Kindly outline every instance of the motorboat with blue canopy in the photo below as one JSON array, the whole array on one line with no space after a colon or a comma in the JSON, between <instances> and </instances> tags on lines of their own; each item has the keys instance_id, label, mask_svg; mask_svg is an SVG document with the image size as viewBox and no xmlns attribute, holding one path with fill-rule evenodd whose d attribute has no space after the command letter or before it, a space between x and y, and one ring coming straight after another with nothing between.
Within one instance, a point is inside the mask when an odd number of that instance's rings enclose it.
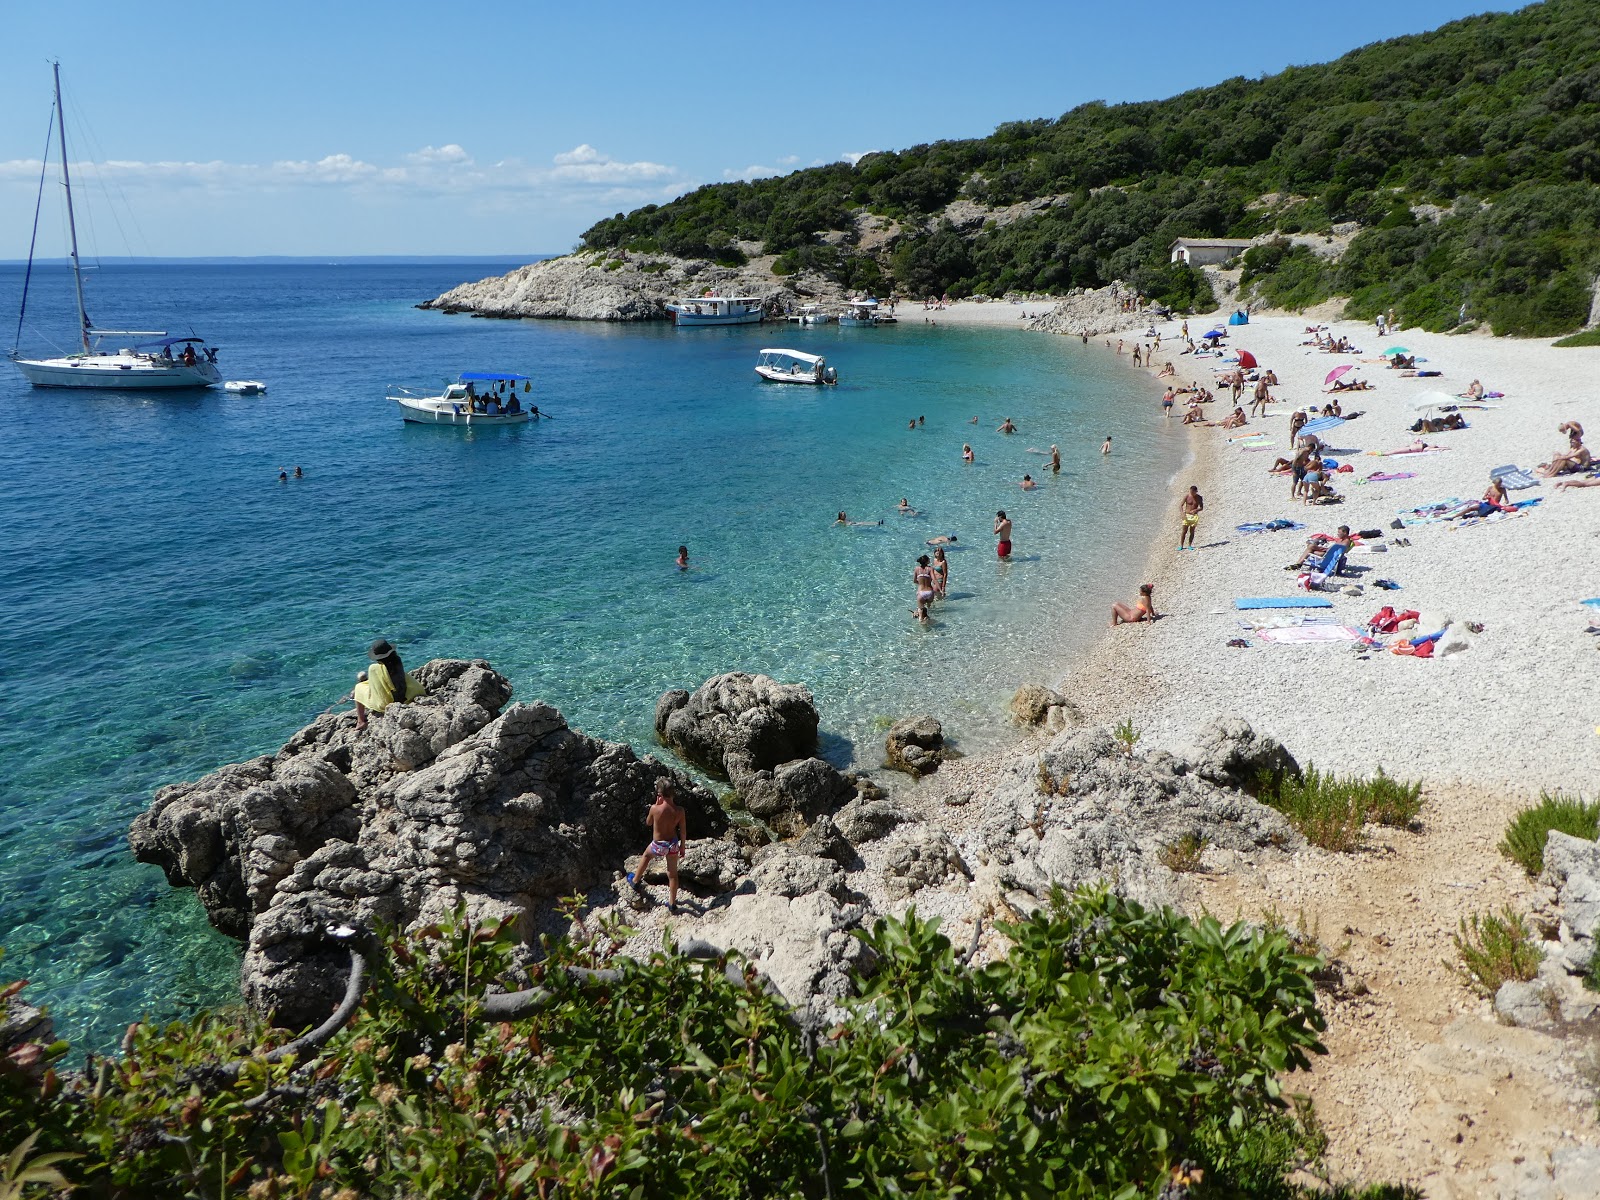
<instances>
[{"instance_id":1,"label":"motorboat with blue canopy","mask_svg":"<svg viewBox=\"0 0 1600 1200\"><path fill-rule=\"evenodd\" d=\"M527 376L509 372L469 371L462 373L439 394L427 394L419 390L400 387L392 388L387 398L397 404L405 421L415 423L470 426L522 424L534 417L543 417L537 405L524 403L522 397L531 391L532 379Z\"/></svg>"},{"instance_id":2,"label":"motorboat with blue canopy","mask_svg":"<svg viewBox=\"0 0 1600 1200\"><path fill-rule=\"evenodd\" d=\"M817 385L837 383L837 372L827 365L824 357L791 349L769 348L760 350L760 357L755 371L764 379L772 382Z\"/></svg>"}]
</instances>

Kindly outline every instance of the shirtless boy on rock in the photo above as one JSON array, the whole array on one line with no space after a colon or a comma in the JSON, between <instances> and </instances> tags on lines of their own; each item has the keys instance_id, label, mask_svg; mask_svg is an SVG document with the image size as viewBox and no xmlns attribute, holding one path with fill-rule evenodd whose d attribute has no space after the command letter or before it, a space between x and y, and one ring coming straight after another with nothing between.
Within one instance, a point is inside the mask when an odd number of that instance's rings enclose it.
<instances>
[{"instance_id":1,"label":"shirtless boy on rock","mask_svg":"<svg viewBox=\"0 0 1600 1200\"><path fill-rule=\"evenodd\" d=\"M669 912L676 912L679 861L687 849L686 813L676 802L674 782L669 778L661 776L656 783L656 799L649 811L648 817L653 839L642 855L635 872L626 875L628 882L637 888L642 885L647 871L653 859L659 857L666 861L669 881Z\"/></svg>"}]
</instances>

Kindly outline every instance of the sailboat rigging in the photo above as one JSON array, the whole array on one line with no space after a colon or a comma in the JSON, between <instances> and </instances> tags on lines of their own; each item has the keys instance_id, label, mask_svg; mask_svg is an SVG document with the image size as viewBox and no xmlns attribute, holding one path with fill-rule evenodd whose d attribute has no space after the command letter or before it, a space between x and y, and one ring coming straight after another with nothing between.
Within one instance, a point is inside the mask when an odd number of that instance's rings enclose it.
<instances>
[{"instance_id":1,"label":"sailboat rigging","mask_svg":"<svg viewBox=\"0 0 1600 1200\"><path fill-rule=\"evenodd\" d=\"M59 145L78 318L80 351L53 358L23 358L15 345L10 353L11 359L34 387L142 389L205 388L222 382L216 363L217 351L198 337L171 337L164 331L104 330L95 328L87 314L72 195L58 62L54 64L54 109ZM102 340L109 337L150 339L113 350L102 349ZM26 312L28 284L32 276L34 245L30 243L28 268L23 289L22 314ZM41 203L45 173L41 171ZM18 339L23 322L19 314Z\"/></svg>"}]
</instances>

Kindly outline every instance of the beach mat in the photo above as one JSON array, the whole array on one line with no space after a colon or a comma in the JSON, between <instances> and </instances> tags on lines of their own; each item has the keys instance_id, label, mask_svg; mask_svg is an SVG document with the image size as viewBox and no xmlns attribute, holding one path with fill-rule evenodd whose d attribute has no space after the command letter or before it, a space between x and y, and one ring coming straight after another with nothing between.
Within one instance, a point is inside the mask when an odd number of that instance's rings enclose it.
<instances>
[{"instance_id":1,"label":"beach mat","mask_svg":"<svg viewBox=\"0 0 1600 1200\"><path fill-rule=\"evenodd\" d=\"M1317 608L1333 608L1332 600L1307 595L1299 597L1255 597L1239 598L1234 601L1235 609L1242 611L1258 609Z\"/></svg>"},{"instance_id":2,"label":"beach mat","mask_svg":"<svg viewBox=\"0 0 1600 1200\"><path fill-rule=\"evenodd\" d=\"M1257 635L1263 640L1275 644L1322 644L1358 641L1361 636L1358 630L1348 626L1330 625L1307 625L1297 627L1260 630Z\"/></svg>"}]
</instances>

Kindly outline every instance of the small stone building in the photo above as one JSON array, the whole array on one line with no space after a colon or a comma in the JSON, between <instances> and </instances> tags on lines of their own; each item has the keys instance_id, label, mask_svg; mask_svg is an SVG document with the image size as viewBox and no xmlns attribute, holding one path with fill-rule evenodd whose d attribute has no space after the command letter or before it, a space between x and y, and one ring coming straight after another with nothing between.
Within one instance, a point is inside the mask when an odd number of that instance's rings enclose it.
<instances>
[{"instance_id":1,"label":"small stone building","mask_svg":"<svg viewBox=\"0 0 1600 1200\"><path fill-rule=\"evenodd\" d=\"M1195 267L1216 265L1241 254L1253 244L1250 239L1210 239L1178 238L1171 245L1171 263L1183 262Z\"/></svg>"}]
</instances>

